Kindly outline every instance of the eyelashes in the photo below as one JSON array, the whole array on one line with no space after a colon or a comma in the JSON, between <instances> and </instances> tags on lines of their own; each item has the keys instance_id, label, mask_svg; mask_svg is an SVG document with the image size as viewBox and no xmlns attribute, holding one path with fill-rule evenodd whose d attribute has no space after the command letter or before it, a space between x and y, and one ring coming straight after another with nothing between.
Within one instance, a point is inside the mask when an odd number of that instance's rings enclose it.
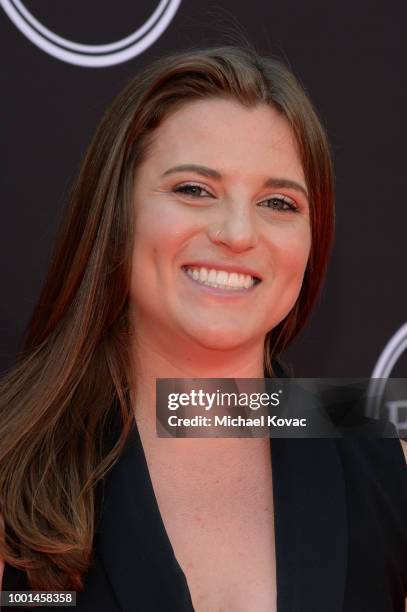
<instances>
[{"instance_id":1,"label":"eyelashes","mask_svg":"<svg viewBox=\"0 0 407 612\"><path fill-rule=\"evenodd\" d=\"M187 183L182 185L178 186L173 189L173 192L178 193L182 193L187 195L191 195L193 197L202 197L197 194L197 191L201 192L205 192L211 196L213 196L207 190L199 185L192 183Z\"/></svg>"},{"instance_id":2,"label":"eyelashes","mask_svg":"<svg viewBox=\"0 0 407 612\"><path fill-rule=\"evenodd\" d=\"M294 200L284 195L277 195L257 203L263 207L283 212L299 212L299 208ZM200 195L204 192L210 197L215 197L207 189L200 185L195 183L185 183L172 189L173 193L181 193L187 196L197 199L202 199L206 196Z\"/></svg>"},{"instance_id":3,"label":"eyelashes","mask_svg":"<svg viewBox=\"0 0 407 612\"><path fill-rule=\"evenodd\" d=\"M264 201L265 202L270 202L273 204L270 206L265 206L274 210L278 210L283 212L287 211L288 212L299 212L299 208L292 199L285 196L274 196Z\"/></svg>"}]
</instances>

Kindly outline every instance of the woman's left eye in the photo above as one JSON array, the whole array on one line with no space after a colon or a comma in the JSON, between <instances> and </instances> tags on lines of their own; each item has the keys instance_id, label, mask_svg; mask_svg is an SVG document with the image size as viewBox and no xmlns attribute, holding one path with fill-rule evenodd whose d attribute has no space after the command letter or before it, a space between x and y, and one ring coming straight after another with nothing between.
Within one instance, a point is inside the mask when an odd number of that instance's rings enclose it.
<instances>
[{"instance_id":1,"label":"woman's left eye","mask_svg":"<svg viewBox=\"0 0 407 612\"><path fill-rule=\"evenodd\" d=\"M286 196L275 196L259 203L261 205L265 205L266 208L270 208L274 210L292 212L298 212L298 207L294 201Z\"/></svg>"}]
</instances>

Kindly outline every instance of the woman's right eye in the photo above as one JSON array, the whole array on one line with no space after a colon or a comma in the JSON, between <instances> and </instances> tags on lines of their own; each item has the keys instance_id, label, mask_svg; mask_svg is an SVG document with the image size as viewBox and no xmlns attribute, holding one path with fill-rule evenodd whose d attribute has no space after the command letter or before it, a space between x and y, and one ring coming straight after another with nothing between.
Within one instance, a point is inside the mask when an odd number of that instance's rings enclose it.
<instances>
[{"instance_id":1,"label":"woman's right eye","mask_svg":"<svg viewBox=\"0 0 407 612\"><path fill-rule=\"evenodd\" d=\"M188 184L179 185L172 190L177 193L182 193L186 195L189 195L193 197L202 197L199 193L205 192L207 195L212 196L206 189L201 186L197 184L187 183Z\"/></svg>"}]
</instances>

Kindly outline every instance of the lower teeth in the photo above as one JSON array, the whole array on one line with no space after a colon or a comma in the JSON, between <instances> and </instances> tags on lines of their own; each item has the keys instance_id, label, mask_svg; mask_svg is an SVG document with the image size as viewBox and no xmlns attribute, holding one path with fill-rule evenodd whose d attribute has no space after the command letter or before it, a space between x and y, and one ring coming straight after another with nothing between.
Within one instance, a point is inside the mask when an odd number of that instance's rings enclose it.
<instances>
[{"instance_id":1,"label":"lower teeth","mask_svg":"<svg viewBox=\"0 0 407 612\"><path fill-rule=\"evenodd\" d=\"M241 290L246 288L244 287L234 287L226 285L221 285L204 282L198 280L198 282L207 286L215 288L219 288L227 290Z\"/></svg>"}]
</instances>

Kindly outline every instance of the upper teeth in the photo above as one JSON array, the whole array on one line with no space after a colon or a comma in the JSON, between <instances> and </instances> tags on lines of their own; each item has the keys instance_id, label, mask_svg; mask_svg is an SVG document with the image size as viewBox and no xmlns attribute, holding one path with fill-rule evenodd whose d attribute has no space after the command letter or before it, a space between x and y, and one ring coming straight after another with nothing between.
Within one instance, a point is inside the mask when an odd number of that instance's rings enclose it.
<instances>
[{"instance_id":1,"label":"upper teeth","mask_svg":"<svg viewBox=\"0 0 407 612\"><path fill-rule=\"evenodd\" d=\"M235 272L229 273L223 270L208 269L204 267L197 267L187 266L186 271L193 279L208 285L215 286L219 286L228 289L250 288L254 283L254 279L252 276Z\"/></svg>"}]
</instances>

